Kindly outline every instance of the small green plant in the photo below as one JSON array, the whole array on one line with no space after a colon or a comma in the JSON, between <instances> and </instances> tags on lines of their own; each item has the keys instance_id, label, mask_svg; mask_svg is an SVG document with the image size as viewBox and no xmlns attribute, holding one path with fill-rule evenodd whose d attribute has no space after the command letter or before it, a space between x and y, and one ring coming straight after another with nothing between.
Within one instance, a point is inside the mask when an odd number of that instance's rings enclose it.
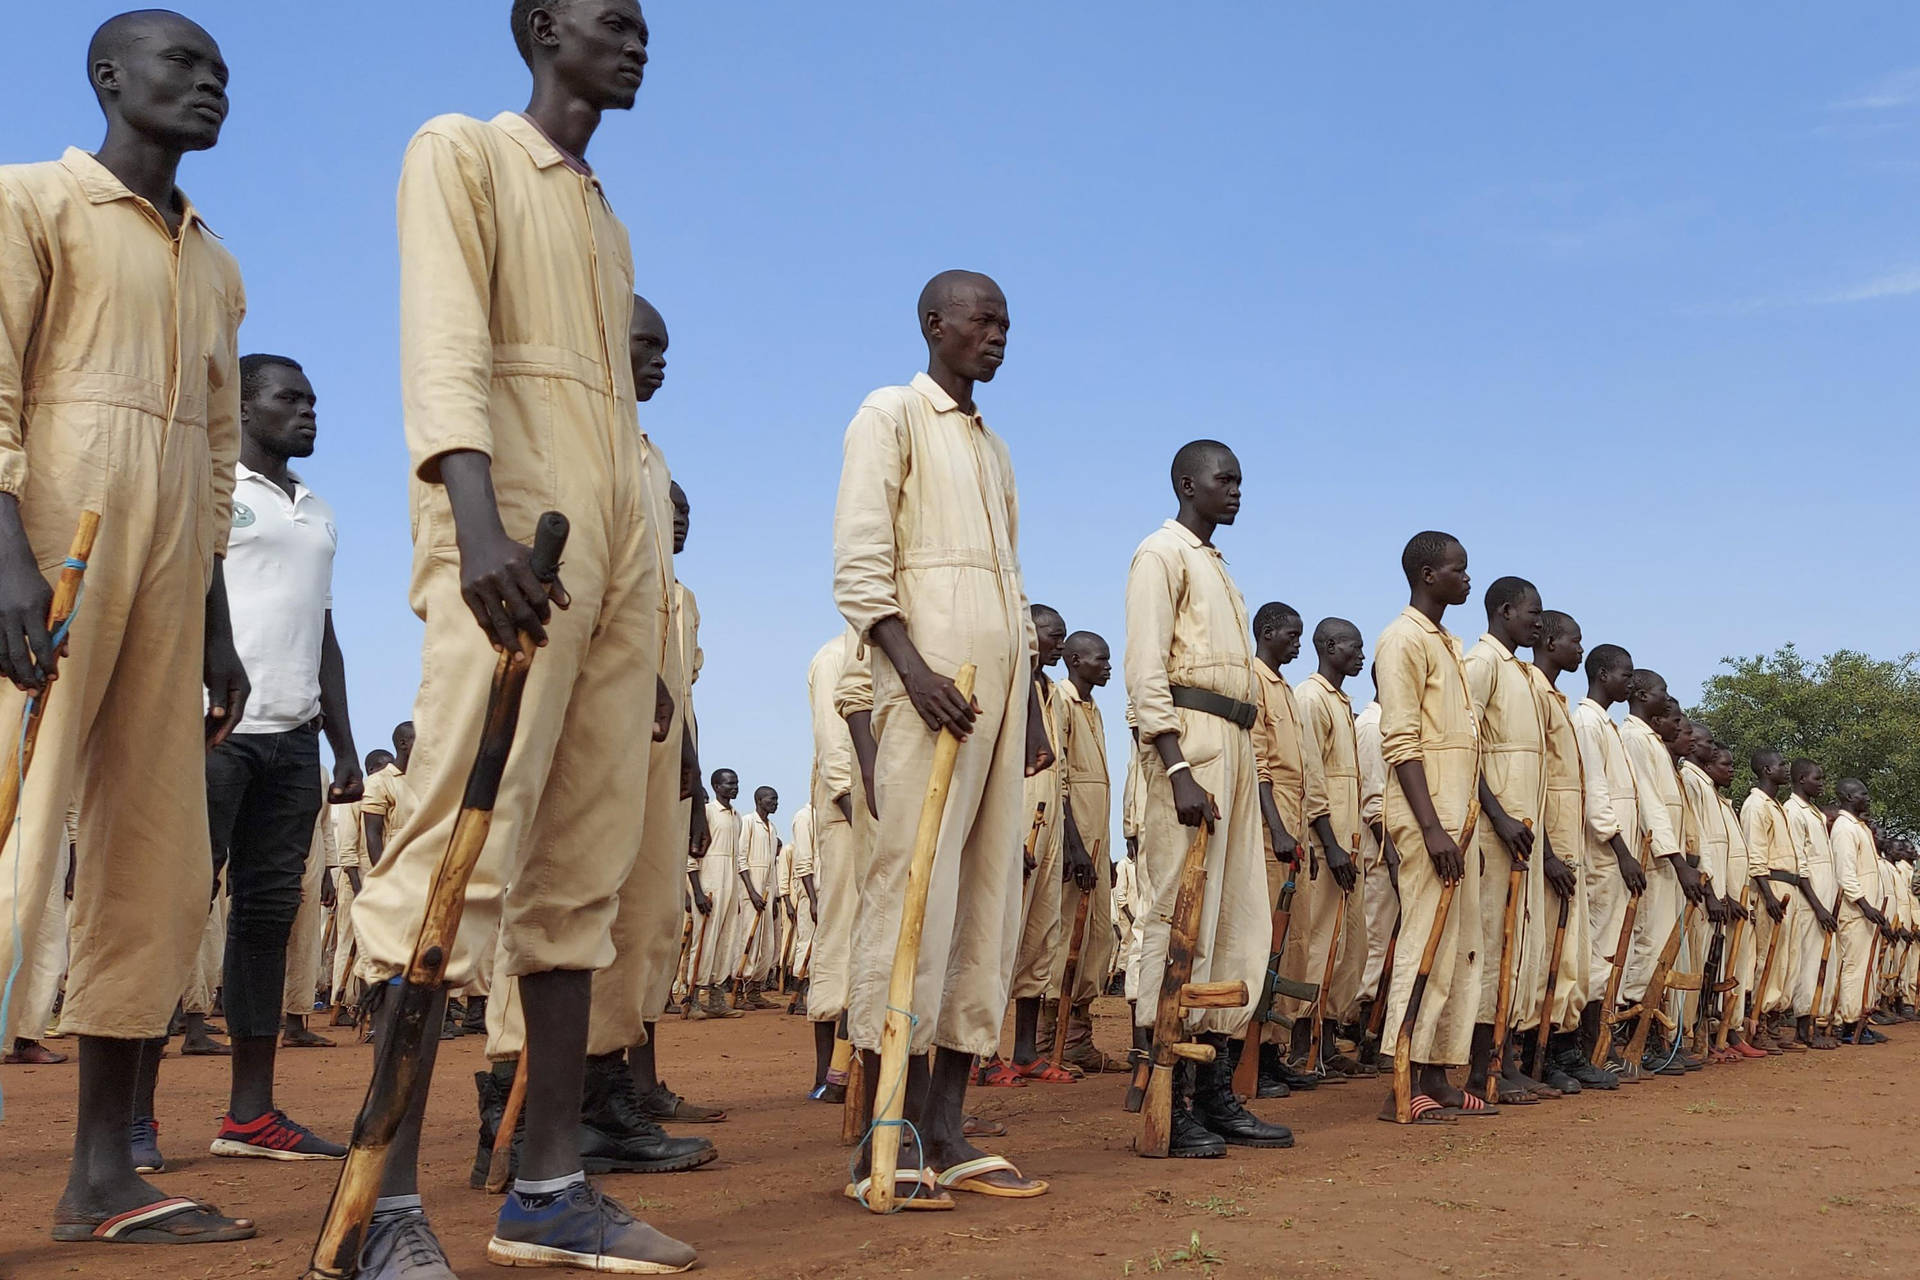
<instances>
[{"instance_id":1,"label":"small green plant","mask_svg":"<svg viewBox=\"0 0 1920 1280\"><path fill-rule=\"evenodd\" d=\"M1247 1215L1249 1211L1239 1206L1236 1200L1215 1195L1210 1195L1204 1200L1190 1200L1186 1202L1189 1207L1200 1209L1224 1218L1230 1218Z\"/></svg>"}]
</instances>

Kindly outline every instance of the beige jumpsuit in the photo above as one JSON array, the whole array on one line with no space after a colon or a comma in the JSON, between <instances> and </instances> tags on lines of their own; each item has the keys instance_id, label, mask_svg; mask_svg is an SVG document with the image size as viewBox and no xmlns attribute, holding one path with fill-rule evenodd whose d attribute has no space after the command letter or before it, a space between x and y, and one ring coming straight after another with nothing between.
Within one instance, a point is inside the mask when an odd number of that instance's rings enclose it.
<instances>
[{"instance_id":1,"label":"beige jumpsuit","mask_svg":"<svg viewBox=\"0 0 1920 1280\"><path fill-rule=\"evenodd\" d=\"M1644 859L1634 777L1618 729L1604 707L1589 696L1574 707L1571 716L1580 756L1583 786L1582 884L1586 895L1589 969L1586 988L1590 999L1604 999L1612 974L1630 897L1611 840L1617 836L1637 860Z\"/></svg>"},{"instance_id":2,"label":"beige jumpsuit","mask_svg":"<svg viewBox=\"0 0 1920 1280\"><path fill-rule=\"evenodd\" d=\"M1140 918L1151 902L1151 885L1135 852L1126 857L1121 872L1121 887L1116 890L1116 901L1125 921L1123 993L1128 1001L1139 999L1140 960L1143 935ZM1144 832L1146 798L1144 750L1137 742L1130 742L1127 776L1123 788L1122 825L1123 839L1133 841L1136 852ZM1130 702L1126 716L1130 727L1135 723Z\"/></svg>"},{"instance_id":3,"label":"beige jumpsuit","mask_svg":"<svg viewBox=\"0 0 1920 1280\"><path fill-rule=\"evenodd\" d=\"M102 516L80 603L19 808L19 828L0 848L0 920L21 919L20 952L34 954L59 866L69 801L84 813L71 913L70 973L62 1025L69 1033L115 1038L160 1037L184 987L207 921L210 886L202 727L205 599L216 557L225 554L239 441L236 335L246 304L237 265L182 194L180 231L172 235L158 212L85 152L70 148L57 162L0 167L0 492L15 494L32 553L50 582L59 572L83 509ZM0 732L17 734L26 696L8 686L0 697ZM12 970L13 930L0 926L0 976Z\"/></svg>"},{"instance_id":4,"label":"beige jumpsuit","mask_svg":"<svg viewBox=\"0 0 1920 1280\"><path fill-rule=\"evenodd\" d=\"M736 935L738 943L733 976L749 981L763 980L773 968L779 949L780 923L774 902L779 893L776 864L781 841L773 823L756 813L746 817L735 859L735 874L745 871L764 906L757 911L743 883L738 891Z\"/></svg>"},{"instance_id":5,"label":"beige jumpsuit","mask_svg":"<svg viewBox=\"0 0 1920 1280\"><path fill-rule=\"evenodd\" d=\"M1373 824L1382 823L1387 770L1382 752L1381 709L1378 701L1371 701L1355 718L1356 759L1361 783L1361 833L1365 887L1366 958L1359 987L1364 1000L1384 998L1382 979L1385 974L1386 955L1399 917L1399 898L1382 844L1373 834Z\"/></svg>"},{"instance_id":6,"label":"beige jumpsuit","mask_svg":"<svg viewBox=\"0 0 1920 1280\"><path fill-rule=\"evenodd\" d=\"M1258 781L1269 785L1282 824L1300 847L1300 870L1279 970L1281 976L1297 981L1318 984L1323 974L1310 968L1316 924L1316 887L1321 869L1313 853L1312 821L1329 811L1318 752L1307 752L1297 701L1285 677L1256 656L1254 664L1260 714L1252 731ZM1265 835L1260 841L1268 907L1276 906L1289 872L1287 865L1273 858ZM1284 996L1276 1001L1277 1012L1289 1019L1305 1017L1311 1003ZM1271 1021L1262 1028L1262 1039L1269 1043L1286 1043L1290 1037L1281 1023ZM1329 936L1332 924L1331 897L1324 922ZM1271 955L1271 919L1269 915L1268 951Z\"/></svg>"},{"instance_id":7,"label":"beige jumpsuit","mask_svg":"<svg viewBox=\"0 0 1920 1280\"><path fill-rule=\"evenodd\" d=\"M1316 757L1325 795L1330 826L1352 860L1358 877L1353 890L1345 895L1344 916L1329 989L1323 994L1322 1015L1339 1023L1351 1022L1359 1010L1367 951L1362 808L1358 751L1351 700L1316 671L1303 682L1295 697L1302 724L1302 744L1309 756ZM1325 978L1341 892L1326 866L1323 850L1319 876L1312 889L1315 903L1307 962L1307 981L1319 983Z\"/></svg>"},{"instance_id":8,"label":"beige jumpsuit","mask_svg":"<svg viewBox=\"0 0 1920 1280\"><path fill-rule=\"evenodd\" d=\"M791 943L785 948L785 959L789 972L799 976L807 975L816 929L812 903L806 891L805 878L813 878L817 894L819 878L814 810L808 804L794 816L787 861L788 875L782 887L791 911Z\"/></svg>"},{"instance_id":9,"label":"beige jumpsuit","mask_svg":"<svg viewBox=\"0 0 1920 1280\"><path fill-rule=\"evenodd\" d=\"M1479 771L1478 733L1458 639L1410 605L1388 625L1374 645L1376 683L1382 711L1382 753L1388 769L1383 812L1388 837L1400 853L1401 938L1395 954L1385 1021L1390 1046L1404 1017L1423 951L1432 935L1443 887L1401 783L1397 765L1418 759L1422 764L1436 818L1458 842L1474 808ZM1443 1067L1467 1065L1484 969L1498 967L1480 957L1480 863L1470 843L1463 848L1464 875L1457 884L1410 1041L1413 1061Z\"/></svg>"},{"instance_id":10,"label":"beige jumpsuit","mask_svg":"<svg viewBox=\"0 0 1920 1280\"><path fill-rule=\"evenodd\" d=\"M1553 927L1547 920L1541 837L1545 802L1545 735L1540 706L1524 664L1491 634L1484 634L1463 659L1480 734L1481 767L1486 787L1513 821L1530 823L1535 833L1534 855L1526 862L1515 912L1515 934L1512 958L1512 1008L1516 1026L1531 1001L1535 1010L1544 992L1545 932ZM1479 927L1484 965L1477 1022L1491 1025L1496 1018L1509 877L1515 859L1485 817L1477 827L1475 844L1482 860Z\"/></svg>"},{"instance_id":11,"label":"beige jumpsuit","mask_svg":"<svg viewBox=\"0 0 1920 1280\"><path fill-rule=\"evenodd\" d=\"M1101 995L1114 953L1114 936L1109 924L1112 908L1112 863L1108 845L1111 819L1110 788L1103 720L1098 705L1090 698L1083 699L1070 680L1057 683L1055 697L1072 724L1068 736L1073 748L1066 762L1068 788L1074 821L1093 864L1094 882L1075 989L1062 994L1072 942L1071 932L1083 893L1077 883L1067 882L1062 888L1059 910L1061 925L1048 991L1077 1005Z\"/></svg>"},{"instance_id":12,"label":"beige jumpsuit","mask_svg":"<svg viewBox=\"0 0 1920 1280\"><path fill-rule=\"evenodd\" d=\"M1756 891L1755 939L1761 967L1765 968L1768 949L1774 950L1773 964L1764 989L1758 994L1758 1006L1765 1014L1791 1014L1798 966L1807 930L1818 928L1799 888L1774 876L1795 876L1803 870L1799 852L1789 833L1785 812L1776 798L1755 786L1741 805L1740 815L1742 832L1747 847L1750 876L1769 880L1767 888L1776 900L1784 899L1787 908L1781 921L1775 924ZM1776 929L1783 932L1777 945L1771 939Z\"/></svg>"},{"instance_id":13,"label":"beige jumpsuit","mask_svg":"<svg viewBox=\"0 0 1920 1280\"><path fill-rule=\"evenodd\" d=\"M991 1055L1000 1037L1021 926L1023 793L1034 634L1017 553L1018 507L1010 453L978 413L966 413L934 380L921 373L908 386L882 388L868 396L846 431L834 529L836 605L863 641L881 621L896 617L931 670L949 678L968 661L977 667L974 699L982 711L960 749L937 842L912 1001L915 1053L939 1047L967 1054ZM875 648L871 658L877 822L864 864L851 950L849 1037L856 1048L877 1051L904 904L907 872L936 744L886 654Z\"/></svg>"},{"instance_id":14,"label":"beige jumpsuit","mask_svg":"<svg viewBox=\"0 0 1920 1280\"><path fill-rule=\"evenodd\" d=\"M809 666L807 679L813 738L813 764L811 774L814 878L819 918L813 929L813 953L809 962L808 1015L814 1021L836 1021L846 1007L852 930L859 900L854 816L863 816L865 800L859 785L859 771L847 723L836 708L835 695L849 664L853 662L860 643L851 630L844 630L817 650ZM849 810L860 809L861 815L841 812L843 797Z\"/></svg>"},{"instance_id":15,"label":"beige jumpsuit","mask_svg":"<svg viewBox=\"0 0 1920 1280\"><path fill-rule=\"evenodd\" d=\"M1859 1020L1868 990L1868 967L1879 939L1879 929L1862 913L1860 903L1879 909L1884 905L1879 872L1879 861L1872 832L1854 813L1843 809L1836 818L1829 836L1841 899L1836 947L1838 975L1837 1005L1840 1021L1849 1026Z\"/></svg>"},{"instance_id":16,"label":"beige jumpsuit","mask_svg":"<svg viewBox=\"0 0 1920 1280\"><path fill-rule=\"evenodd\" d=\"M1271 935L1270 900L1265 893L1262 825L1258 795L1259 771L1252 734L1222 717L1175 706L1170 687L1184 685L1250 704L1260 696L1246 607L1220 552L1171 519L1138 545L1127 579L1125 678L1140 730L1146 804L1138 857L1149 894L1136 911L1142 936L1137 1026L1153 1026L1167 963L1170 931L1185 854L1195 831L1179 823L1171 781L1153 740L1174 732L1196 782L1211 796L1219 815L1206 842L1206 886L1196 931L1190 982L1245 981L1250 997L1244 1006L1190 1012L1185 1023L1193 1031L1238 1036L1245 1031L1264 979Z\"/></svg>"},{"instance_id":17,"label":"beige jumpsuit","mask_svg":"<svg viewBox=\"0 0 1920 1280\"><path fill-rule=\"evenodd\" d=\"M1076 746L1071 739L1071 724L1058 681L1039 677L1041 705L1054 764L1025 779L1022 801L1029 825L1040 804L1047 806L1034 842L1036 866L1023 882L1020 938L1010 991L1012 999L1037 998L1045 995L1053 978L1054 955L1065 932L1062 919L1063 892L1061 874L1065 843L1065 807L1068 794L1068 764Z\"/></svg>"},{"instance_id":18,"label":"beige jumpsuit","mask_svg":"<svg viewBox=\"0 0 1920 1280\"><path fill-rule=\"evenodd\" d=\"M353 878L349 874L363 878L369 868L366 862L362 802L328 806L326 811L333 826L333 864L328 874L333 878L335 896L334 917L334 945L328 972L330 999L335 1004L353 1003L348 988L355 951L352 915L356 894Z\"/></svg>"},{"instance_id":19,"label":"beige jumpsuit","mask_svg":"<svg viewBox=\"0 0 1920 1280\"><path fill-rule=\"evenodd\" d=\"M1729 887L1740 886L1731 896L1761 917L1766 911L1745 879L1751 866L1739 821L1727 799L1716 792L1715 799L1719 820L1727 842ZM1740 927L1738 943L1727 959L1727 976L1737 984L1723 996L1722 1008L1743 1022L1745 1017L1746 998L1753 990L1757 977L1756 928L1751 920Z\"/></svg>"},{"instance_id":20,"label":"beige jumpsuit","mask_svg":"<svg viewBox=\"0 0 1920 1280\"><path fill-rule=\"evenodd\" d=\"M1710 896L1723 896L1730 884L1731 850L1719 820L1718 797L1710 777L1693 760L1685 760L1679 770L1689 834L1685 840L1699 855L1701 873ZM1683 970L1703 973L1711 950L1714 927L1704 909L1694 912L1693 928L1687 940ZM1684 1031L1690 1035L1696 1024L1701 994L1691 990L1686 997Z\"/></svg>"},{"instance_id":21,"label":"beige jumpsuit","mask_svg":"<svg viewBox=\"0 0 1920 1280\"><path fill-rule=\"evenodd\" d=\"M1827 946L1827 936L1808 906L1807 928L1800 938L1793 985L1793 1010L1797 1016L1811 1014L1817 1023L1824 1023L1837 1003L1838 940ZM1839 889L1830 837L1823 812L1795 793L1784 803L1788 836L1801 861L1802 873L1815 898L1833 911ZM1824 981L1821 971L1823 950L1826 954Z\"/></svg>"},{"instance_id":22,"label":"beige jumpsuit","mask_svg":"<svg viewBox=\"0 0 1920 1280\"><path fill-rule=\"evenodd\" d=\"M442 456L464 450L486 453L505 533L529 543L542 512L559 509L572 523L562 576L572 608L553 612L546 645L533 662L484 853L467 888L465 912L446 975L451 987L468 982L501 932L506 962L497 979L556 970L598 970L612 962L618 893L637 857L636 822L644 822L649 734L669 590L651 547L645 469L627 349L634 272L626 234L592 175L577 169L528 119L505 112L490 122L445 115L424 125L407 148L399 186L402 370L414 539L411 603L427 625L409 774L420 808L397 832L355 905L364 977L383 981L405 966L418 935L430 883L448 846L482 730L497 654L465 604L450 501L438 475Z\"/></svg>"},{"instance_id":23,"label":"beige jumpsuit","mask_svg":"<svg viewBox=\"0 0 1920 1280\"><path fill-rule=\"evenodd\" d=\"M744 833L744 818L720 800L710 800L707 809L710 843L698 866L701 887L710 900L711 912L695 918L693 945L701 958L695 981L698 986L725 985L733 973L745 944L745 935L739 930L739 905L746 895L736 869Z\"/></svg>"},{"instance_id":24,"label":"beige jumpsuit","mask_svg":"<svg viewBox=\"0 0 1920 1280\"><path fill-rule=\"evenodd\" d=\"M1582 759L1567 700L1536 666L1524 665L1538 702L1545 736L1543 825L1556 855L1574 871L1575 893L1569 903L1558 971L1553 976L1554 1005L1548 1012L1550 1032L1574 1029L1584 1006L1594 994L1589 988L1591 974L1587 877L1583 864L1586 845ZM1519 1008L1521 1029L1538 1028L1562 901L1550 885L1543 890L1541 928L1545 949L1539 990L1529 990Z\"/></svg>"},{"instance_id":25,"label":"beige jumpsuit","mask_svg":"<svg viewBox=\"0 0 1920 1280\"><path fill-rule=\"evenodd\" d=\"M1669 855L1683 853L1684 802L1672 757L1658 735L1638 716L1629 715L1620 727L1621 741L1634 778L1637 814L1647 833L1646 853L1640 857L1648 882L1638 911L1620 993L1623 1002L1635 1002L1645 993L1657 960L1683 914L1684 897Z\"/></svg>"}]
</instances>

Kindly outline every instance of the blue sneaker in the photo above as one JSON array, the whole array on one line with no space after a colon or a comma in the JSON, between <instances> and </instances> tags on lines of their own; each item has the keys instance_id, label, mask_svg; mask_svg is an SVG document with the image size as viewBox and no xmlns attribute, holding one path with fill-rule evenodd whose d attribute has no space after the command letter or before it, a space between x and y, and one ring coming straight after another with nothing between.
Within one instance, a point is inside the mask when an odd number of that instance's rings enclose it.
<instances>
[{"instance_id":1,"label":"blue sneaker","mask_svg":"<svg viewBox=\"0 0 1920 1280\"><path fill-rule=\"evenodd\" d=\"M157 1144L159 1125L154 1117L141 1117L133 1120L130 1126L130 1148L136 1172L143 1175L164 1172L165 1162Z\"/></svg>"},{"instance_id":2,"label":"blue sneaker","mask_svg":"<svg viewBox=\"0 0 1920 1280\"><path fill-rule=\"evenodd\" d=\"M487 1248L488 1260L500 1266L562 1267L617 1274L669 1274L687 1271L698 1261L694 1249L651 1228L583 1181L558 1194L526 1197L516 1190L508 1196L498 1216L496 1231Z\"/></svg>"}]
</instances>

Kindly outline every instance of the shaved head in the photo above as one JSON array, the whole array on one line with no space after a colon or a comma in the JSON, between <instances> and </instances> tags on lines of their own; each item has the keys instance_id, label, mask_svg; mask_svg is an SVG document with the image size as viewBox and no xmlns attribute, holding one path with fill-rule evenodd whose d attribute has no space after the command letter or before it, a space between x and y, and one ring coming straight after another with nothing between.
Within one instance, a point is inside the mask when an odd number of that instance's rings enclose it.
<instances>
[{"instance_id":1,"label":"shaved head","mask_svg":"<svg viewBox=\"0 0 1920 1280\"><path fill-rule=\"evenodd\" d=\"M927 282L919 295L917 311L924 332L930 314L942 313L959 301L970 299L982 290L1004 300L1004 293L993 279L983 273L969 270L955 269L940 272Z\"/></svg>"},{"instance_id":2,"label":"shaved head","mask_svg":"<svg viewBox=\"0 0 1920 1280\"><path fill-rule=\"evenodd\" d=\"M1089 657L1102 651L1110 651L1109 645L1099 634L1083 630L1074 632L1067 637L1062 650L1067 654Z\"/></svg>"},{"instance_id":3,"label":"shaved head","mask_svg":"<svg viewBox=\"0 0 1920 1280\"><path fill-rule=\"evenodd\" d=\"M1322 620L1317 624L1312 637L1316 650L1322 650L1343 638L1359 638L1360 634L1358 628L1348 620L1336 617L1329 617Z\"/></svg>"},{"instance_id":4,"label":"shaved head","mask_svg":"<svg viewBox=\"0 0 1920 1280\"><path fill-rule=\"evenodd\" d=\"M143 9L123 13L108 19L96 30L89 43L87 54L89 71L100 62L120 59L139 41L186 33L198 35L210 41L212 37L195 22L174 11L162 9Z\"/></svg>"}]
</instances>

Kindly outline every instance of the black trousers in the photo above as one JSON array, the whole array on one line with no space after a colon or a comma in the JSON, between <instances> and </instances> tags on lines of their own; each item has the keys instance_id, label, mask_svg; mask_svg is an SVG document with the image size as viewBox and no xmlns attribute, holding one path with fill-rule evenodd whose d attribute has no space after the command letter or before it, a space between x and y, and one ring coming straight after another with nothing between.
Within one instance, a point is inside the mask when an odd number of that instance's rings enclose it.
<instances>
[{"instance_id":1,"label":"black trousers","mask_svg":"<svg viewBox=\"0 0 1920 1280\"><path fill-rule=\"evenodd\" d=\"M223 972L223 1003L230 1035L241 1038L276 1037L282 1024L287 946L301 902L305 866L323 799L317 724L279 733L233 734L207 757L208 802L215 884L225 869L231 899Z\"/></svg>"}]
</instances>

